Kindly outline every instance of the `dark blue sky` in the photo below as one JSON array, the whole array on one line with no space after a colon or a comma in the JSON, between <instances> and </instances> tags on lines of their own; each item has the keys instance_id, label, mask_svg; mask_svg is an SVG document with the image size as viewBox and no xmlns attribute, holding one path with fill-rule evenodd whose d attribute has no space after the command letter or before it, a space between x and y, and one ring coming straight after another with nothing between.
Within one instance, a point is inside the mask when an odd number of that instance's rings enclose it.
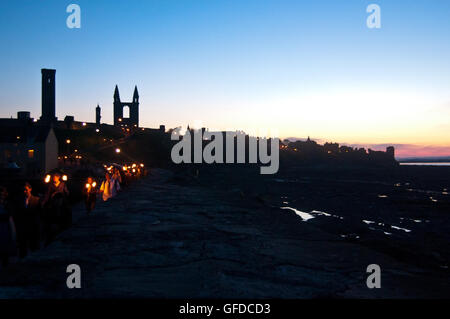
<instances>
[{"instance_id":1,"label":"dark blue sky","mask_svg":"<svg viewBox=\"0 0 450 319\"><path fill-rule=\"evenodd\" d=\"M0 80L0 116L9 117L19 110L30 110L35 118L40 115L40 68L57 68L57 116L74 115L78 120L93 121L95 104L101 103L104 122L112 122L112 97L115 84L119 85L122 100L131 100L134 85L138 86L141 97L141 123L153 127L163 123L170 127L194 123L217 129L255 129L268 127L284 136L308 136L351 143L415 143L430 145L450 146L450 1L427 0L411 1L280 1L212 0L194 1L82 0L60 1L53 0L0 1L0 61L2 73ZM381 29L368 29L366 25L366 6L376 2L381 8ZM71 2L81 6L81 29L68 29L66 8Z\"/></svg>"}]
</instances>

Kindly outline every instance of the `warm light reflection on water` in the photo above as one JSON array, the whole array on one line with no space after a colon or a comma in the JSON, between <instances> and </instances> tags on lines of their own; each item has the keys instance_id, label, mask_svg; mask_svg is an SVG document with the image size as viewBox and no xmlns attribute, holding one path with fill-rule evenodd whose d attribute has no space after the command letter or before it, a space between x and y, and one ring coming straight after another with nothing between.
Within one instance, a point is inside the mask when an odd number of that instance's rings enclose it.
<instances>
[{"instance_id":1,"label":"warm light reflection on water","mask_svg":"<svg viewBox=\"0 0 450 319\"><path fill-rule=\"evenodd\" d=\"M406 232L411 232L411 230L404 228L399 227L397 226L393 226L392 224L391 228L398 230L402 230Z\"/></svg>"},{"instance_id":2,"label":"warm light reflection on water","mask_svg":"<svg viewBox=\"0 0 450 319\"><path fill-rule=\"evenodd\" d=\"M291 207L283 206L285 207L279 207L282 209L286 209L294 211L296 214L302 218L302 221L306 221L314 218L317 216L323 216L336 218L340 219L344 219L344 218L340 216L334 215L321 211L317 210L313 210L309 213L303 212ZM285 203L287 202L282 202Z\"/></svg>"},{"instance_id":3,"label":"warm light reflection on water","mask_svg":"<svg viewBox=\"0 0 450 319\"><path fill-rule=\"evenodd\" d=\"M306 221L310 219L313 219L314 217L313 215L300 211L294 208L288 207L281 207L281 209L286 209L294 211L297 215L301 217L303 221Z\"/></svg>"}]
</instances>

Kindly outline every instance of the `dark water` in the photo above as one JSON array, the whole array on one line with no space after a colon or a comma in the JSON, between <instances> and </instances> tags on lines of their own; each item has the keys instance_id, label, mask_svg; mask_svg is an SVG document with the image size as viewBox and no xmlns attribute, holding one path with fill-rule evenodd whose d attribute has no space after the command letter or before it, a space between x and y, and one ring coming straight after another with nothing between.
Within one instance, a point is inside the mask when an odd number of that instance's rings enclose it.
<instances>
[{"instance_id":1,"label":"dark water","mask_svg":"<svg viewBox=\"0 0 450 319\"><path fill-rule=\"evenodd\" d=\"M406 163L400 163L400 165L405 166L450 166L450 162L417 162L409 163L404 162Z\"/></svg>"},{"instance_id":2,"label":"dark water","mask_svg":"<svg viewBox=\"0 0 450 319\"><path fill-rule=\"evenodd\" d=\"M450 200L448 188L427 189L424 185L403 181L395 182L385 182L350 179L333 183L329 181L315 182L310 181L307 187L300 185L305 183L300 179L274 179L277 189L286 191L278 200L278 207L284 212L298 215L298 223L313 223L318 226L324 225L331 232L342 238L352 237L356 240L369 237L390 240L402 238L413 243L419 240L425 232L440 230L443 214L438 212L438 220L434 214L427 213L440 208L447 207ZM340 193L335 197L331 197L334 192ZM310 201L315 195L319 200ZM288 184L292 187L282 187Z\"/></svg>"}]
</instances>

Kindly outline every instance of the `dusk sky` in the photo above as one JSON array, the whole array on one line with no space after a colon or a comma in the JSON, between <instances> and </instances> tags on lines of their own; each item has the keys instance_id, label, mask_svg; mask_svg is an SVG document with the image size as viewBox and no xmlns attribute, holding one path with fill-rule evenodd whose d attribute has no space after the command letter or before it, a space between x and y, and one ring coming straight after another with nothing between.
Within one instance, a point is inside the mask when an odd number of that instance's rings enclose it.
<instances>
[{"instance_id":1,"label":"dusk sky","mask_svg":"<svg viewBox=\"0 0 450 319\"><path fill-rule=\"evenodd\" d=\"M398 156L427 155L450 155L450 0L394 1L329 1L201 0L160 0L156 1L112 0L2 0L0 4L0 65L2 72L0 79L0 117L16 116L18 110L31 111L33 117L39 117L41 105L41 68L56 68L56 98L57 116L74 115L76 120L94 122L97 102L102 108L102 122L112 123L112 108L114 88L118 84L122 101L131 101L135 84L140 92L140 125L146 127L200 125L215 129L241 129L252 132L268 128L282 138L310 136L319 140L369 146L390 144L398 145ZM369 29L366 25L366 6L376 2L381 8L381 29ZM81 6L81 29L68 29L66 8L71 2Z\"/></svg>"}]
</instances>

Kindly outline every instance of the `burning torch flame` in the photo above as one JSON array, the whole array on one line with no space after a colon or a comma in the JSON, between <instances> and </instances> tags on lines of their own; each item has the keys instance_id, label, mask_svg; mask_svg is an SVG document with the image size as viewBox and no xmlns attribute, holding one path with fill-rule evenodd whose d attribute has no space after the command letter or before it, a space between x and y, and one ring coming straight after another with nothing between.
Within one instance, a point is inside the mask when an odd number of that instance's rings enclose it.
<instances>
[{"instance_id":1,"label":"burning torch flame","mask_svg":"<svg viewBox=\"0 0 450 319\"><path fill-rule=\"evenodd\" d=\"M86 183L86 185L85 185L87 189L91 188L92 187L96 187L96 182L91 183L93 184Z\"/></svg>"}]
</instances>

